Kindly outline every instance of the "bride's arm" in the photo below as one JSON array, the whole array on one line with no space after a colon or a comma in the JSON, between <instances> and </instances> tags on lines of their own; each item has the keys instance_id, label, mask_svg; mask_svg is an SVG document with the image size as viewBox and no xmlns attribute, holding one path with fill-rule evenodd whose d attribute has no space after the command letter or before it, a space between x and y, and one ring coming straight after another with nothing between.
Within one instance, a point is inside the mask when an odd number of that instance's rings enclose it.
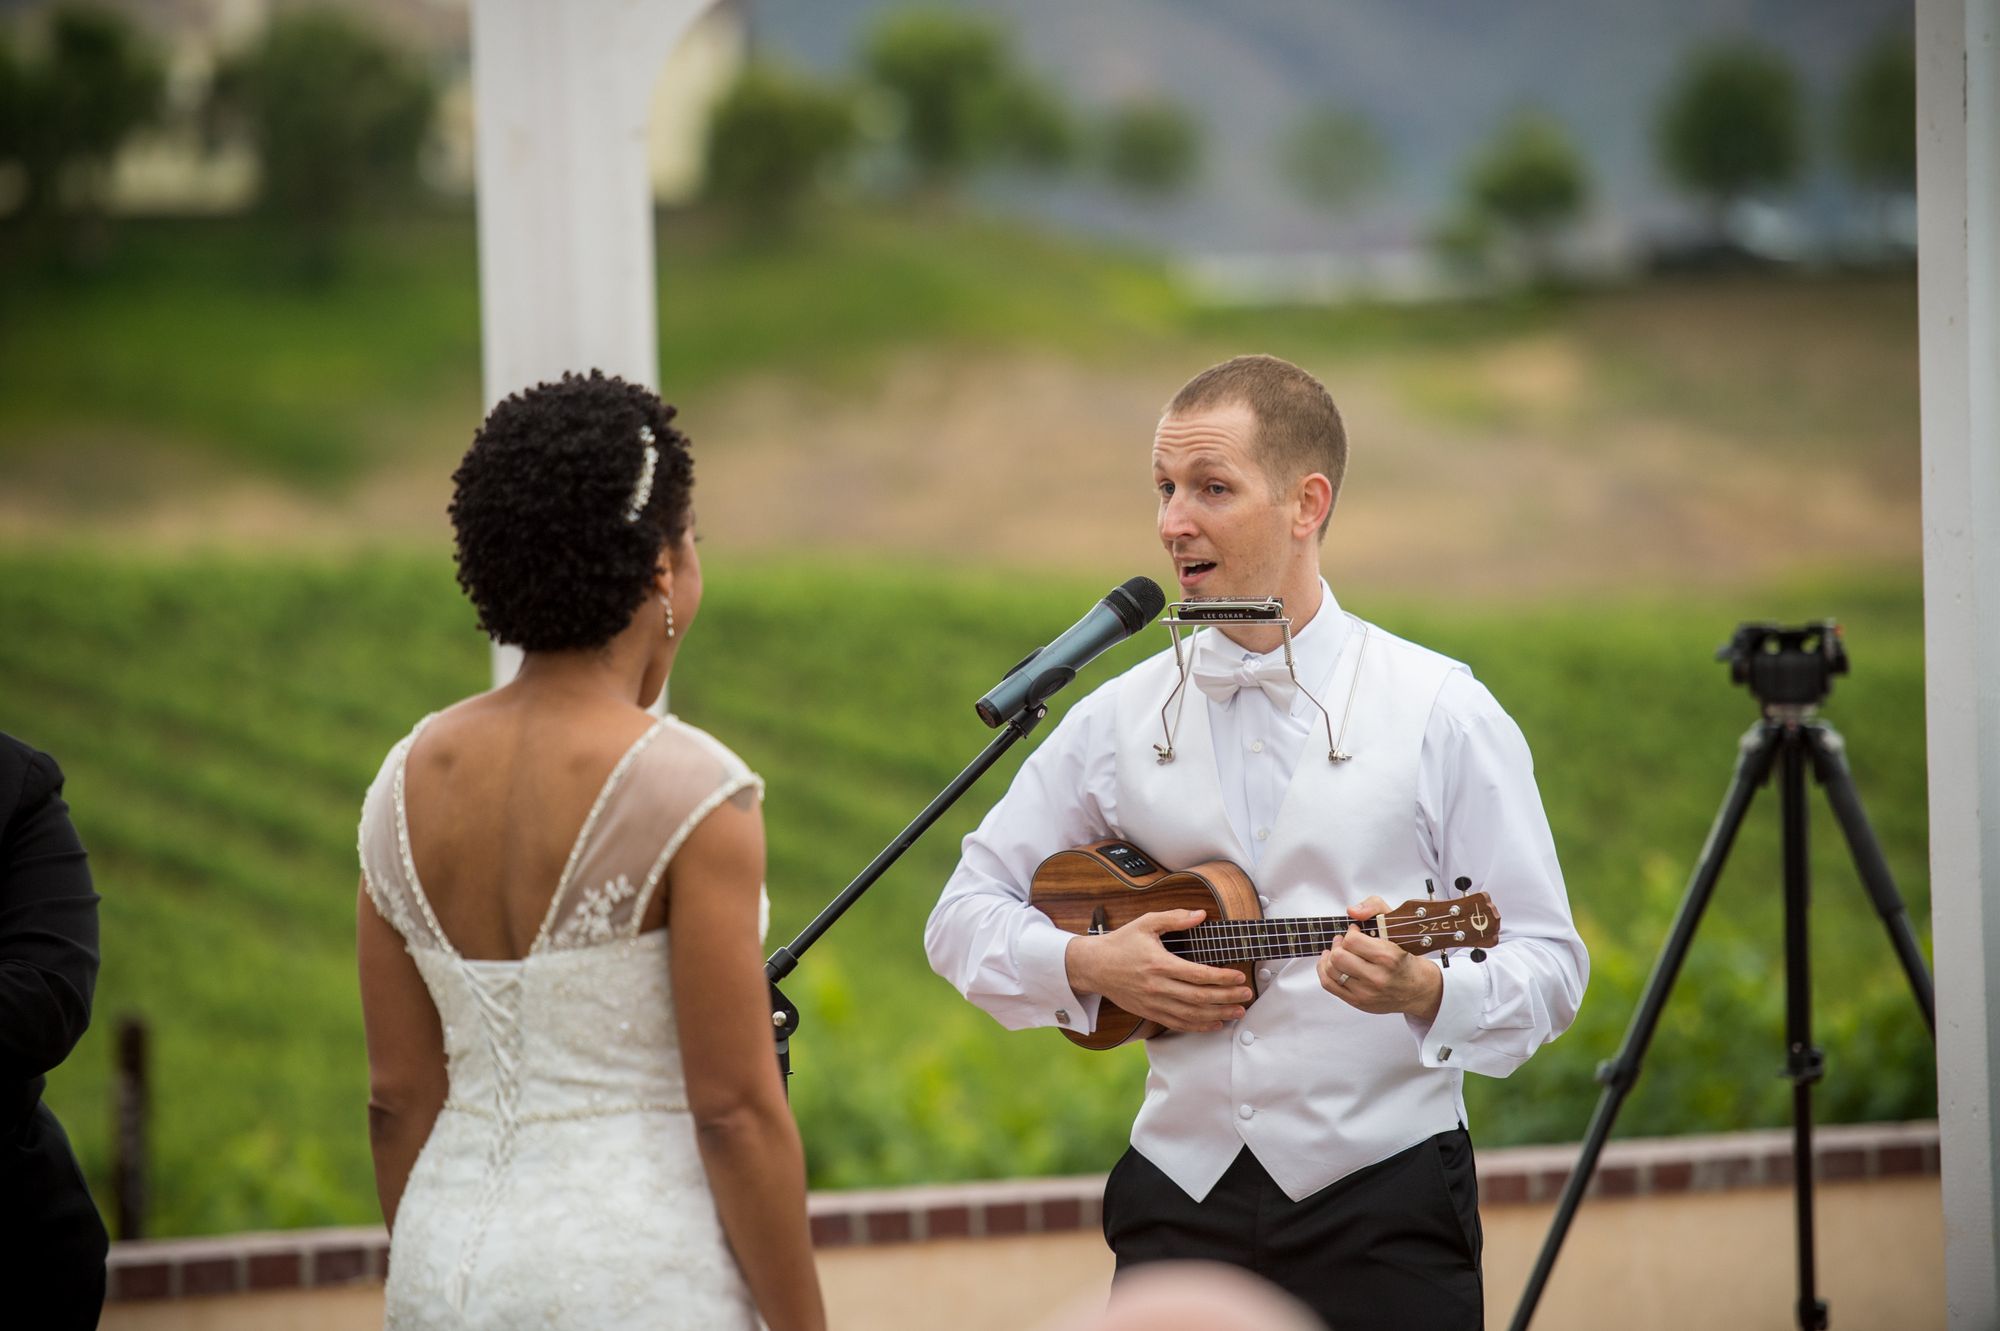
<instances>
[{"instance_id":1,"label":"bride's arm","mask_svg":"<svg viewBox=\"0 0 2000 1331\"><path fill-rule=\"evenodd\" d=\"M446 1098L448 1085L441 1024L423 979L394 928L381 916L363 888L357 902L357 949L370 1078L369 1125L378 1194L386 1224L393 1228L397 1209L411 1170Z\"/></svg>"},{"instance_id":2,"label":"bride's arm","mask_svg":"<svg viewBox=\"0 0 2000 1331\"><path fill-rule=\"evenodd\" d=\"M725 1232L758 1308L771 1331L817 1330L825 1321L807 1224L803 1149L777 1070L760 948L759 910L765 853L761 813L749 790L704 818L670 863L668 915L672 981L685 1077L703 1161Z\"/></svg>"}]
</instances>

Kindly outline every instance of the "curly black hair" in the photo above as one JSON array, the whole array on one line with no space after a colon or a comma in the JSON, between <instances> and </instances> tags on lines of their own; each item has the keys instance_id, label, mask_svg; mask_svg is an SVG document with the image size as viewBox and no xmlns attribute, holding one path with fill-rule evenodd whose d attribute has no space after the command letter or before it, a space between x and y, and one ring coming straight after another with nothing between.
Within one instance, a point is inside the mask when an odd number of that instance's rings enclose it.
<instances>
[{"instance_id":1,"label":"curly black hair","mask_svg":"<svg viewBox=\"0 0 2000 1331\"><path fill-rule=\"evenodd\" d=\"M453 476L455 491L449 510L456 533L457 579L478 612L480 627L494 639L532 652L600 647L626 627L659 570L662 548L680 543L689 519L693 471L688 439L671 425L677 411L645 387L594 370L514 393L492 409ZM645 461L641 427L650 427L658 457L650 494L634 520L626 518Z\"/></svg>"}]
</instances>

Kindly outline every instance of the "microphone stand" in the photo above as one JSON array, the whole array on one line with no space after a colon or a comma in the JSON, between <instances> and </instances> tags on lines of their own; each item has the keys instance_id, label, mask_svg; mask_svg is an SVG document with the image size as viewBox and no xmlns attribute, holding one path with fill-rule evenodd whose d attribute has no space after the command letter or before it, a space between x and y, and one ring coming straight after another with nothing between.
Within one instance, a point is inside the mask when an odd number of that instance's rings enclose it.
<instances>
[{"instance_id":1,"label":"microphone stand","mask_svg":"<svg viewBox=\"0 0 2000 1331\"><path fill-rule=\"evenodd\" d=\"M956 777L925 808L790 944L780 947L766 962L765 969L771 997L771 1016L780 1070L787 1083L791 1073L789 1044L800 1023L799 1010L780 990L777 983L789 976L803 955L885 871L1013 745L1027 736L1047 714L1046 698L1074 676L1070 675L1053 680L1030 697L1020 711L1002 724L999 735Z\"/></svg>"}]
</instances>

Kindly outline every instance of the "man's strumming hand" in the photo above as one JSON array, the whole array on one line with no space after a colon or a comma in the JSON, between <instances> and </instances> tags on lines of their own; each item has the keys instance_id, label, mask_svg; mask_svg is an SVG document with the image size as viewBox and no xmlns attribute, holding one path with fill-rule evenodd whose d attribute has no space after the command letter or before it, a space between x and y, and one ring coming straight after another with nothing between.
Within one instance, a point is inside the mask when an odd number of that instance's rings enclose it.
<instances>
[{"instance_id":1,"label":"man's strumming hand","mask_svg":"<svg viewBox=\"0 0 2000 1331\"><path fill-rule=\"evenodd\" d=\"M1355 1008L1373 1014L1403 1013L1422 1021L1434 1020L1442 1000L1443 978L1439 968L1385 940L1373 938L1351 925L1318 960L1317 973L1322 987ZM1360 923L1388 910L1388 903L1377 895L1350 909L1349 918Z\"/></svg>"},{"instance_id":2,"label":"man's strumming hand","mask_svg":"<svg viewBox=\"0 0 2000 1331\"><path fill-rule=\"evenodd\" d=\"M1109 933L1072 937L1065 952L1067 977L1074 993L1101 995L1129 1013L1179 1031L1201 1032L1217 1030L1226 1022L1240 1019L1254 995L1237 970L1202 965L1173 956L1160 941L1160 934L1192 928L1204 919L1203 911L1171 910L1146 914Z\"/></svg>"}]
</instances>

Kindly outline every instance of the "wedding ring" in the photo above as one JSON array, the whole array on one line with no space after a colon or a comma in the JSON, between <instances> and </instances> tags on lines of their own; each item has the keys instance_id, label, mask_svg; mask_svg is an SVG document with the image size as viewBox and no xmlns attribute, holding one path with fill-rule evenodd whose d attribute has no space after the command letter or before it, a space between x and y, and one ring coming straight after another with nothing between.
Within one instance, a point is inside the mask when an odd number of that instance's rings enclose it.
<instances>
[{"instance_id":1,"label":"wedding ring","mask_svg":"<svg viewBox=\"0 0 2000 1331\"><path fill-rule=\"evenodd\" d=\"M1347 973L1340 973L1337 978L1336 983L1342 986L1346 986L1350 978Z\"/></svg>"}]
</instances>

